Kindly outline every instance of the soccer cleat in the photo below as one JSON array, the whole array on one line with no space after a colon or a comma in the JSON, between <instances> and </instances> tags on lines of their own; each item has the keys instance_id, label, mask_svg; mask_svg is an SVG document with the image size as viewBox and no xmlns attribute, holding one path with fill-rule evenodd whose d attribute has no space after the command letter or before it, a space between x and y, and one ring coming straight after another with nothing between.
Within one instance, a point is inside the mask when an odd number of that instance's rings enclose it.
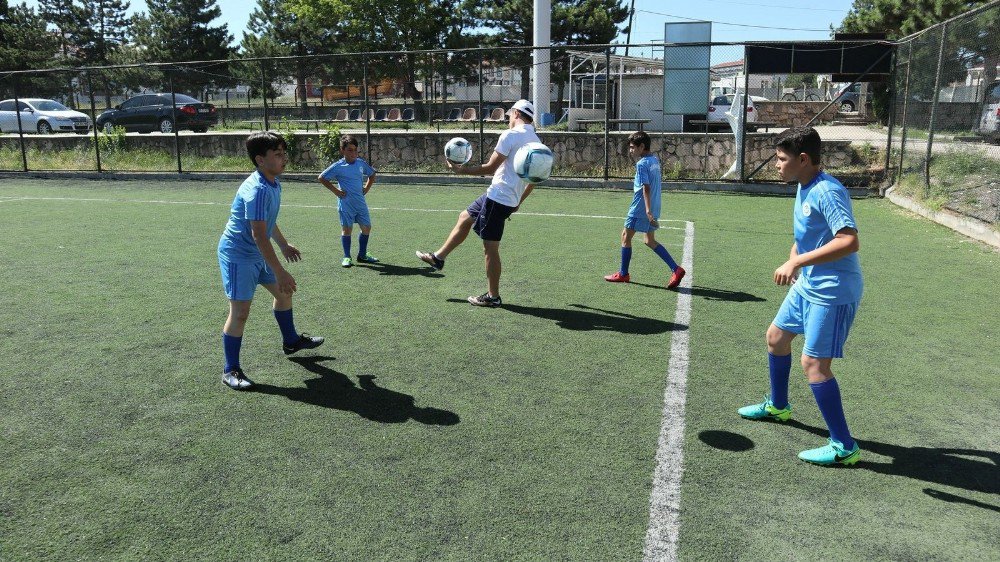
<instances>
[{"instance_id":1,"label":"soccer cleat","mask_svg":"<svg viewBox=\"0 0 1000 562\"><path fill-rule=\"evenodd\" d=\"M792 409L789 403L785 408L781 409L776 408L768 396L763 403L746 406L738 409L738 414L743 417L748 419L757 420L766 419L784 422L790 419Z\"/></svg>"},{"instance_id":2,"label":"soccer cleat","mask_svg":"<svg viewBox=\"0 0 1000 562\"><path fill-rule=\"evenodd\" d=\"M229 372L224 373L222 377L222 382L228 386L236 390L244 390L252 387L255 384L245 375L241 369L237 368Z\"/></svg>"},{"instance_id":3,"label":"soccer cleat","mask_svg":"<svg viewBox=\"0 0 1000 562\"><path fill-rule=\"evenodd\" d=\"M672 289L677 287L680 283L684 276L686 275L686 271L682 267L678 266L674 271L667 285L667 289Z\"/></svg>"},{"instance_id":4,"label":"soccer cleat","mask_svg":"<svg viewBox=\"0 0 1000 562\"><path fill-rule=\"evenodd\" d=\"M477 296L471 296L467 299L469 303L475 306L490 307L501 307L502 302L500 297L493 297L488 293L484 293L483 295Z\"/></svg>"},{"instance_id":5,"label":"soccer cleat","mask_svg":"<svg viewBox=\"0 0 1000 562\"><path fill-rule=\"evenodd\" d=\"M379 263L379 260L371 254L366 254L363 256L359 255L357 258L357 263L367 263L372 264Z\"/></svg>"},{"instance_id":6,"label":"soccer cleat","mask_svg":"<svg viewBox=\"0 0 1000 562\"><path fill-rule=\"evenodd\" d=\"M305 333L301 333L297 341L290 345L283 345L283 351L286 356L297 352L303 349L312 349L318 347L324 343L325 338L316 336L311 336Z\"/></svg>"},{"instance_id":7,"label":"soccer cleat","mask_svg":"<svg viewBox=\"0 0 1000 562\"><path fill-rule=\"evenodd\" d=\"M346 267L344 268L351 267L353 264L353 260L349 257L344 257L341 262L342 267Z\"/></svg>"},{"instance_id":8,"label":"soccer cleat","mask_svg":"<svg viewBox=\"0 0 1000 562\"><path fill-rule=\"evenodd\" d=\"M630 275L626 273L623 275L620 271L613 274L604 276L604 279L609 282L622 283L626 283L630 282Z\"/></svg>"},{"instance_id":9,"label":"soccer cleat","mask_svg":"<svg viewBox=\"0 0 1000 562\"><path fill-rule=\"evenodd\" d=\"M809 463L826 466L838 464L849 466L857 463L861 455L861 451L859 445L855 442L853 448L849 450L845 449L841 443L830 438L828 445L821 447L800 452L798 458Z\"/></svg>"},{"instance_id":10,"label":"soccer cleat","mask_svg":"<svg viewBox=\"0 0 1000 562\"><path fill-rule=\"evenodd\" d=\"M426 252L416 251L416 256L436 270L442 270L444 266L444 260L439 258L432 252Z\"/></svg>"}]
</instances>

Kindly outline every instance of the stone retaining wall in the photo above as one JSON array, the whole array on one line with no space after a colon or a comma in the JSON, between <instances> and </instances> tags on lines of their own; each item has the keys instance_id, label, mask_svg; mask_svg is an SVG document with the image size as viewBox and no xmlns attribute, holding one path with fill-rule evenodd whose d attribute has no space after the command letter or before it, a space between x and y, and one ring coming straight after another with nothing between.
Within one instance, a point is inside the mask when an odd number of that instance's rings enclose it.
<instances>
[{"instance_id":1,"label":"stone retaining wall","mask_svg":"<svg viewBox=\"0 0 1000 562\"><path fill-rule=\"evenodd\" d=\"M829 102L818 101L812 102L804 101L800 102L794 101L756 101L752 104L760 112L756 121L763 122L776 123L782 127L788 127L806 124L818 113L825 108ZM834 120L840 104L834 104L825 110L816 124L828 123Z\"/></svg>"}]
</instances>

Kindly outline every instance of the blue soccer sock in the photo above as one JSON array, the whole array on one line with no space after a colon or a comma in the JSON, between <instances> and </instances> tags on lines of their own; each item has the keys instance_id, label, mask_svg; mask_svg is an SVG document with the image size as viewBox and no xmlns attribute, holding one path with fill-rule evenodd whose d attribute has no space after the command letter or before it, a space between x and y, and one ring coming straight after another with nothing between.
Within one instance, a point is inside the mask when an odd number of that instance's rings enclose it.
<instances>
[{"instance_id":1,"label":"blue soccer sock","mask_svg":"<svg viewBox=\"0 0 1000 562\"><path fill-rule=\"evenodd\" d=\"M768 358L770 377L770 387L771 391L770 395L772 403L777 409L785 409L788 405L788 391L791 363L791 354L778 356L768 353Z\"/></svg>"},{"instance_id":2,"label":"blue soccer sock","mask_svg":"<svg viewBox=\"0 0 1000 562\"><path fill-rule=\"evenodd\" d=\"M848 450L853 449L855 443L849 432L843 408L839 386L834 377L822 383L811 383L810 386L822 415L830 432L830 438L840 442Z\"/></svg>"},{"instance_id":3,"label":"blue soccer sock","mask_svg":"<svg viewBox=\"0 0 1000 562\"><path fill-rule=\"evenodd\" d=\"M632 255L632 247L621 247L621 264L620 271L621 275L628 275L629 271L629 266Z\"/></svg>"},{"instance_id":4,"label":"blue soccer sock","mask_svg":"<svg viewBox=\"0 0 1000 562\"><path fill-rule=\"evenodd\" d=\"M284 345L291 345L299 340L299 335L294 326L292 309L291 308L281 311L277 310L272 310L279 326L282 336Z\"/></svg>"},{"instance_id":5,"label":"blue soccer sock","mask_svg":"<svg viewBox=\"0 0 1000 562\"><path fill-rule=\"evenodd\" d=\"M240 368L240 362L239 358L242 340L242 337L232 336L222 332L222 341L225 359L224 374Z\"/></svg>"},{"instance_id":6,"label":"blue soccer sock","mask_svg":"<svg viewBox=\"0 0 1000 562\"><path fill-rule=\"evenodd\" d=\"M351 257L350 249L351 247L351 235L342 235L341 239L345 257Z\"/></svg>"},{"instance_id":7,"label":"blue soccer sock","mask_svg":"<svg viewBox=\"0 0 1000 562\"><path fill-rule=\"evenodd\" d=\"M369 238L369 235L363 233L359 235L359 251L358 255L360 259L367 255L367 246Z\"/></svg>"},{"instance_id":8,"label":"blue soccer sock","mask_svg":"<svg viewBox=\"0 0 1000 562\"><path fill-rule=\"evenodd\" d=\"M678 266L664 246L662 244L658 244L656 248L654 248L654 252L665 261L671 270L672 271L676 270Z\"/></svg>"}]
</instances>

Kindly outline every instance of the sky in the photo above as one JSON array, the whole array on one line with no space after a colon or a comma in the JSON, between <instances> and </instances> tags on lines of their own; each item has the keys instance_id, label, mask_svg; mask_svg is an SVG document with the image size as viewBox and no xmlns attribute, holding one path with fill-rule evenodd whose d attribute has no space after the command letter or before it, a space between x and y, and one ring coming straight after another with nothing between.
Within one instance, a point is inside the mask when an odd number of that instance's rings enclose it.
<instances>
[{"instance_id":1,"label":"sky","mask_svg":"<svg viewBox=\"0 0 1000 562\"><path fill-rule=\"evenodd\" d=\"M827 0L818 6L793 0L720 0L634 0L636 11L631 39L631 43L644 43L663 40L664 22L680 22L692 19L713 21L713 41L724 42L782 40L815 40L828 39L830 25L838 26L852 5L852 0ZM223 14L216 23L226 23L236 45L241 41L253 5L253 0L216 0ZM130 13L146 11L145 0L131 0ZM26 0L27 5L37 7L37 0ZM629 54L650 55L648 49L643 54L631 50ZM618 41L624 43L626 39L624 33ZM628 7L633 0L624 0Z\"/></svg>"}]
</instances>

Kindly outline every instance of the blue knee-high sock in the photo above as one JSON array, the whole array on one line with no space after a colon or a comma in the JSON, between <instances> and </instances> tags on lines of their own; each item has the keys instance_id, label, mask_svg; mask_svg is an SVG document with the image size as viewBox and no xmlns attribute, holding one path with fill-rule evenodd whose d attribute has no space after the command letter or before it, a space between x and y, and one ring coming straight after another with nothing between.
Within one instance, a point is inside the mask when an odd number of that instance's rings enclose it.
<instances>
[{"instance_id":1,"label":"blue knee-high sock","mask_svg":"<svg viewBox=\"0 0 1000 562\"><path fill-rule=\"evenodd\" d=\"M294 344L300 338L294 326L292 308L283 311L273 310L274 315L280 328L284 344L289 345Z\"/></svg>"},{"instance_id":2,"label":"blue knee-high sock","mask_svg":"<svg viewBox=\"0 0 1000 562\"><path fill-rule=\"evenodd\" d=\"M225 360L224 373L232 372L232 370L240 368L240 362L239 358L242 340L242 337L232 336L222 332L222 341Z\"/></svg>"},{"instance_id":3,"label":"blue knee-high sock","mask_svg":"<svg viewBox=\"0 0 1000 562\"><path fill-rule=\"evenodd\" d=\"M654 251L656 254L664 260L672 271L676 270L678 266L664 246L662 244L658 244Z\"/></svg>"},{"instance_id":4,"label":"blue knee-high sock","mask_svg":"<svg viewBox=\"0 0 1000 562\"><path fill-rule=\"evenodd\" d=\"M822 415L829 429L831 438L841 443L848 450L852 449L855 443L849 432L843 408L839 386L834 377L822 383L810 383L811 388Z\"/></svg>"},{"instance_id":5,"label":"blue knee-high sock","mask_svg":"<svg viewBox=\"0 0 1000 562\"><path fill-rule=\"evenodd\" d=\"M367 255L367 246L369 238L369 235L363 233L359 235L359 254L358 252L359 257L363 257Z\"/></svg>"},{"instance_id":6,"label":"blue knee-high sock","mask_svg":"<svg viewBox=\"0 0 1000 562\"><path fill-rule=\"evenodd\" d=\"M620 273L623 275L628 275L629 271L629 266L632 255L632 247L621 247L621 262Z\"/></svg>"},{"instance_id":7,"label":"blue knee-high sock","mask_svg":"<svg viewBox=\"0 0 1000 562\"><path fill-rule=\"evenodd\" d=\"M351 235L342 235L341 239L345 257L350 257L351 255L350 251L351 245Z\"/></svg>"},{"instance_id":8,"label":"blue knee-high sock","mask_svg":"<svg viewBox=\"0 0 1000 562\"><path fill-rule=\"evenodd\" d=\"M778 356L768 353L768 358L770 377L771 400L773 405L779 409L785 409L788 405L788 389L791 365L791 354Z\"/></svg>"}]
</instances>

